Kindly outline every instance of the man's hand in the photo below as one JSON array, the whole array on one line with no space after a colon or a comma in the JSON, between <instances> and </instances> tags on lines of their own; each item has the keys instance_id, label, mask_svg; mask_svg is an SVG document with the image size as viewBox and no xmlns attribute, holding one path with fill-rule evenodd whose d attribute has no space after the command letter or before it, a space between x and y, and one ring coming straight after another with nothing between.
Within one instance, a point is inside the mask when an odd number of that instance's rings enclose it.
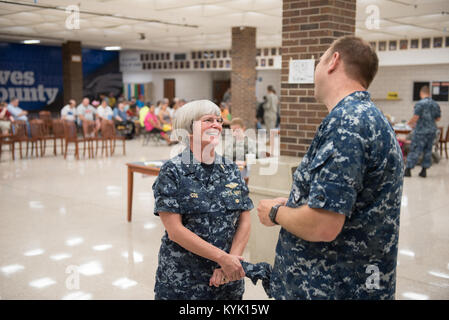
<instances>
[{"instance_id":1,"label":"man's hand","mask_svg":"<svg viewBox=\"0 0 449 320\"><path fill-rule=\"evenodd\" d=\"M246 276L241 263L239 262L244 260L244 257L228 254L224 254L219 260L218 262L222 269L225 276L228 281L234 281L239 280Z\"/></svg>"},{"instance_id":2,"label":"man's hand","mask_svg":"<svg viewBox=\"0 0 449 320\"><path fill-rule=\"evenodd\" d=\"M275 226L275 225L271 220L269 216L269 213L272 207L277 204L285 205L288 199L284 198L277 198L275 199L264 199L260 201L257 208L258 214L259 219L262 224L266 226Z\"/></svg>"}]
</instances>

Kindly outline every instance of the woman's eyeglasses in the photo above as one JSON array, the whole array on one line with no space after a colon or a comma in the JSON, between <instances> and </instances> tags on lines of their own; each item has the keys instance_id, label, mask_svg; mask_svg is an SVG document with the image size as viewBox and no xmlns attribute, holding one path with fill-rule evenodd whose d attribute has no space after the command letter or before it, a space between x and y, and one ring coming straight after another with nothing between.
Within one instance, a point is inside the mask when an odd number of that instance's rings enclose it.
<instances>
[{"instance_id":1,"label":"woman's eyeglasses","mask_svg":"<svg viewBox=\"0 0 449 320\"><path fill-rule=\"evenodd\" d=\"M207 124L212 124L216 121L219 125L223 124L223 120L220 116L220 118L216 118L210 117L209 118L201 119L201 121Z\"/></svg>"}]
</instances>

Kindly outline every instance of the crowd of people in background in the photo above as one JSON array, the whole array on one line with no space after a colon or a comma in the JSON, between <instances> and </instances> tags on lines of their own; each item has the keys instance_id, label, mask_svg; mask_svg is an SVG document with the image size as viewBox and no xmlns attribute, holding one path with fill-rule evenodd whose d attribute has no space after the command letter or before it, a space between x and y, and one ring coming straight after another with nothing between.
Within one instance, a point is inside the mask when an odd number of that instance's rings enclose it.
<instances>
[{"instance_id":1,"label":"crowd of people in background","mask_svg":"<svg viewBox=\"0 0 449 320\"><path fill-rule=\"evenodd\" d=\"M128 139L133 139L136 133L159 133L161 137L170 144L169 135L172 129L172 122L177 112L187 101L181 98L175 98L171 101L166 97L154 103L144 101L143 95L127 100L122 94L116 98L112 92L108 94L100 94L92 100L86 96L79 102L71 98L66 105L60 109L60 119L75 122L81 133L83 120L95 121L95 133L101 134L101 121L110 120L114 121L117 131ZM257 128L273 129L279 127L279 100L272 85L267 88L267 94L264 98L264 102L258 105L256 124ZM19 99L13 97L9 103L2 102L0 106L0 129L2 134L13 133L14 128L10 125L16 120L26 121L29 128L28 112L19 107ZM219 106L223 120L223 128L229 129L232 121L231 110L231 90L228 89L220 101L213 101Z\"/></svg>"}]
</instances>

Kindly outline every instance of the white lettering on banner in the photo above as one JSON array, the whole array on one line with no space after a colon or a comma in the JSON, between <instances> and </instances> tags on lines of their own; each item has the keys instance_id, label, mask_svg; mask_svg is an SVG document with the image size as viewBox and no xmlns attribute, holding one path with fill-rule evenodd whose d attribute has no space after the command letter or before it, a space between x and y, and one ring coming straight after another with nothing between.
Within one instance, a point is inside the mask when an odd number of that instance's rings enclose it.
<instances>
[{"instance_id":1,"label":"white lettering on banner","mask_svg":"<svg viewBox=\"0 0 449 320\"><path fill-rule=\"evenodd\" d=\"M35 82L34 71L25 71L25 72L14 70L0 70L0 92L0 101L8 101L14 97L18 98L21 102L42 102L50 105L56 98L60 88L45 88L43 84L38 84L37 87L7 87L8 83L15 86L32 86Z\"/></svg>"}]
</instances>

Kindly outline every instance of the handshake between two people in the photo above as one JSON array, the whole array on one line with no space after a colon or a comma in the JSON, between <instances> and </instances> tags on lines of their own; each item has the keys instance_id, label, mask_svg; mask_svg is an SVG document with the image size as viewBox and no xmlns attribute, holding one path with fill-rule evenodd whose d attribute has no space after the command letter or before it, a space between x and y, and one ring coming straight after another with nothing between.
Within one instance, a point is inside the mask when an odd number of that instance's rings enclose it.
<instances>
[{"instance_id":1,"label":"handshake between two people","mask_svg":"<svg viewBox=\"0 0 449 320\"><path fill-rule=\"evenodd\" d=\"M211 277L209 282L209 286L213 286L218 287L233 281L242 280L245 276L245 272L240 262L244 260L244 257L228 254L221 259L220 263L220 268L216 268L213 273Z\"/></svg>"},{"instance_id":2,"label":"handshake between two people","mask_svg":"<svg viewBox=\"0 0 449 320\"><path fill-rule=\"evenodd\" d=\"M242 280L245 276L245 271L240 261L244 261L244 258L238 255L226 254L219 262L220 268L216 268L213 273L209 281L209 286L213 286L218 287L221 285L226 284L232 281ZM272 199L261 200L257 209L260 222L266 226L274 226L269 217L268 216L271 207L277 204L285 205L288 199L286 198L278 198Z\"/></svg>"}]
</instances>

